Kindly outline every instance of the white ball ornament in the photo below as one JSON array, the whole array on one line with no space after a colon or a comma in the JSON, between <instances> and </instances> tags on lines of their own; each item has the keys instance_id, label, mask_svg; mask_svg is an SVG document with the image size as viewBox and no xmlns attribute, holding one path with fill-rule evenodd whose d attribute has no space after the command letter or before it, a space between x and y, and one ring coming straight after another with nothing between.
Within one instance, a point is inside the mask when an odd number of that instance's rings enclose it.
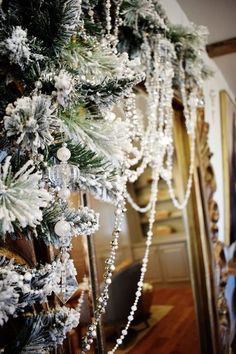
<instances>
[{"instance_id":1,"label":"white ball ornament","mask_svg":"<svg viewBox=\"0 0 236 354\"><path fill-rule=\"evenodd\" d=\"M26 281L30 281L32 278L32 277L31 273L27 272L26 272L24 276L24 278Z\"/></svg>"},{"instance_id":2,"label":"white ball ornament","mask_svg":"<svg viewBox=\"0 0 236 354\"><path fill-rule=\"evenodd\" d=\"M71 227L69 223L67 221L63 220L60 220L55 224L54 229L55 232L58 236L63 237L67 236L69 235L71 231Z\"/></svg>"},{"instance_id":3,"label":"white ball ornament","mask_svg":"<svg viewBox=\"0 0 236 354\"><path fill-rule=\"evenodd\" d=\"M64 199L62 200L67 200L69 198L70 194L70 190L67 188L62 188L58 193L59 198Z\"/></svg>"},{"instance_id":4,"label":"white ball ornament","mask_svg":"<svg viewBox=\"0 0 236 354\"><path fill-rule=\"evenodd\" d=\"M65 162L66 162L70 159L71 155L71 153L69 149L66 146L62 146L62 147L58 149L57 153L57 157L60 161Z\"/></svg>"}]
</instances>

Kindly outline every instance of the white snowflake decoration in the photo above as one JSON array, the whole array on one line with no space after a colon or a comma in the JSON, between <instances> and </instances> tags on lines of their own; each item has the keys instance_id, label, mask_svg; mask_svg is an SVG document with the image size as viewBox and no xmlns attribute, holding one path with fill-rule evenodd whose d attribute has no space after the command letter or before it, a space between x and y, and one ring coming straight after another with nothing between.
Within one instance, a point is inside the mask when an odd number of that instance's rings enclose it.
<instances>
[{"instance_id":1,"label":"white snowflake decoration","mask_svg":"<svg viewBox=\"0 0 236 354\"><path fill-rule=\"evenodd\" d=\"M46 207L51 198L50 194L44 189L39 189L39 183L42 178L41 172L34 172L35 168L31 160L26 163L14 176L12 174L10 161L11 157L7 157L4 165L0 165L0 231L3 236L8 232L14 232L14 223L23 228L27 226L34 227L42 221L42 208Z\"/></svg>"},{"instance_id":2,"label":"white snowflake decoration","mask_svg":"<svg viewBox=\"0 0 236 354\"><path fill-rule=\"evenodd\" d=\"M17 140L16 139L17 144L21 144L23 149L24 148L29 151L36 152L38 148L44 149L44 148L52 143L54 139L53 138L52 133L55 129L59 129L59 122L56 117L55 111L55 107L52 105L50 96L40 95L38 96L18 98L13 104L9 104L6 109L6 114L4 118L4 127L8 137L16 136Z\"/></svg>"}]
</instances>

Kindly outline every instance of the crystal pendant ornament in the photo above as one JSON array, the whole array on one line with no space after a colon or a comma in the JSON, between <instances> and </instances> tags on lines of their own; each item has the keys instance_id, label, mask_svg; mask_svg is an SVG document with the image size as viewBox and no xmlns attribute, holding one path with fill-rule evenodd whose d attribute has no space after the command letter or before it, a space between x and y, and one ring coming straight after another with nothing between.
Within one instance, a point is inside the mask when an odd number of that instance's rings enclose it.
<instances>
[{"instance_id":1,"label":"crystal pendant ornament","mask_svg":"<svg viewBox=\"0 0 236 354\"><path fill-rule=\"evenodd\" d=\"M55 185L61 187L70 186L68 185L72 184L78 179L79 175L79 171L77 167L77 166L61 162L59 165L55 165L49 168L49 177L51 182Z\"/></svg>"},{"instance_id":2,"label":"crystal pendant ornament","mask_svg":"<svg viewBox=\"0 0 236 354\"><path fill-rule=\"evenodd\" d=\"M65 143L61 148L58 149L57 153L57 157L60 162L61 160L60 164L57 164L51 167L50 167L48 172L50 181L56 186L60 188L59 192L58 193L59 198L63 199L64 200L68 199L70 195L70 190L68 187L74 184L78 179L80 174L77 166L70 164L68 164L68 160L69 160L71 156L71 152L70 151L67 147Z\"/></svg>"},{"instance_id":3,"label":"crystal pendant ornament","mask_svg":"<svg viewBox=\"0 0 236 354\"><path fill-rule=\"evenodd\" d=\"M68 302L68 301L73 295L77 289L78 289L79 285L76 278L76 271L74 267L72 259L70 259L70 255L69 254L65 249L62 249L62 256L61 254L62 259L61 278L61 283L60 292L56 293L56 295L60 300L64 304Z\"/></svg>"}]
</instances>

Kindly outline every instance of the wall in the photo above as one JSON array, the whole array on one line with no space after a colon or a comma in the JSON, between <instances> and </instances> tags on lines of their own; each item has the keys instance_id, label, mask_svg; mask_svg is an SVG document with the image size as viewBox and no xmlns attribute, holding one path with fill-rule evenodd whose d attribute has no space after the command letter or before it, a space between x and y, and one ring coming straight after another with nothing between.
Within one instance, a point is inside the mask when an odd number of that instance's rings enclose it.
<instances>
[{"instance_id":1,"label":"wall","mask_svg":"<svg viewBox=\"0 0 236 354\"><path fill-rule=\"evenodd\" d=\"M210 124L209 143L213 156L212 161L215 172L217 185L217 190L215 196L217 202L219 206L220 215L219 226L219 238L224 241L224 215L223 174L222 153L221 134L220 113L219 90L226 90L231 95L232 99L234 96L229 87L224 77L219 69L213 61L205 54L205 63L211 68L214 73L214 76L206 81L204 85L205 107L205 119ZM176 24L188 25L190 22L182 9L176 0L159 0L165 10L171 23Z\"/></svg>"}]
</instances>

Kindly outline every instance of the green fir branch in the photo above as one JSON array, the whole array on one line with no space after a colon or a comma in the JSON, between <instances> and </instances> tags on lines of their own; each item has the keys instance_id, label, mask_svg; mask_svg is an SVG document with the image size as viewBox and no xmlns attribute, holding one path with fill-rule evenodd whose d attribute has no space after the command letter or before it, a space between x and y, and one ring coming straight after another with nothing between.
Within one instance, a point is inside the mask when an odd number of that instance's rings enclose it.
<instances>
[{"instance_id":1,"label":"green fir branch","mask_svg":"<svg viewBox=\"0 0 236 354\"><path fill-rule=\"evenodd\" d=\"M78 166L80 170L86 173L86 171L93 171L97 173L101 170L105 170L108 164L108 163L104 156L99 155L94 151L90 150L87 146L85 146L80 143L75 144L71 141L66 141L67 145L71 153L71 158L70 156L69 162L73 164ZM50 146L47 154L47 159L50 163L51 160L56 158L56 153L58 149L62 146L62 142L58 142L57 144L54 144Z\"/></svg>"},{"instance_id":2,"label":"green fir branch","mask_svg":"<svg viewBox=\"0 0 236 354\"><path fill-rule=\"evenodd\" d=\"M38 41L42 42L43 46L50 55L57 54L61 51L65 44L67 44L70 38L75 32L78 23L80 8L78 0L56 0L52 1L48 0L12 0L9 5L8 12L9 23L13 26L20 25L24 28L27 28L29 35L38 39Z\"/></svg>"},{"instance_id":3,"label":"green fir branch","mask_svg":"<svg viewBox=\"0 0 236 354\"><path fill-rule=\"evenodd\" d=\"M100 107L107 107L111 106L117 102L121 98L128 94L129 92L140 80L136 78L128 79L130 78L123 78L115 80L114 79L106 80L101 84L95 85L88 83L82 83L79 87L79 91L81 95L85 98L85 101L89 107L90 106L96 105Z\"/></svg>"},{"instance_id":4,"label":"green fir branch","mask_svg":"<svg viewBox=\"0 0 236 354\"><path fill-rule=\"evenodd\" d=\"M76 309L70 309L64 306L59 309L52 310L46 314L44 313L26 318L21 330L11 343L8 344L4 349L4 354L46 354L50 350L63 343L67 333L73 328L77 326L79 322L79 314Z\"/></svg>"},{"instance_id":5,"label":"green fir branch","mask_svg":"<svg viewBox=\"0 0 236 354\"><path fill-rule=\"evenodd\" d=\"M119 61L118 57L114 55L109 47L100 43L95 37L89 37L85 42L81 37L77 37L72 40L64 49L61 55L61 63L65 66L67 70L75 75L77 75L80 79L84 80L100 82L106 77L112 78L116 74L119 69Z\"/></svg>"}]
</instances>

